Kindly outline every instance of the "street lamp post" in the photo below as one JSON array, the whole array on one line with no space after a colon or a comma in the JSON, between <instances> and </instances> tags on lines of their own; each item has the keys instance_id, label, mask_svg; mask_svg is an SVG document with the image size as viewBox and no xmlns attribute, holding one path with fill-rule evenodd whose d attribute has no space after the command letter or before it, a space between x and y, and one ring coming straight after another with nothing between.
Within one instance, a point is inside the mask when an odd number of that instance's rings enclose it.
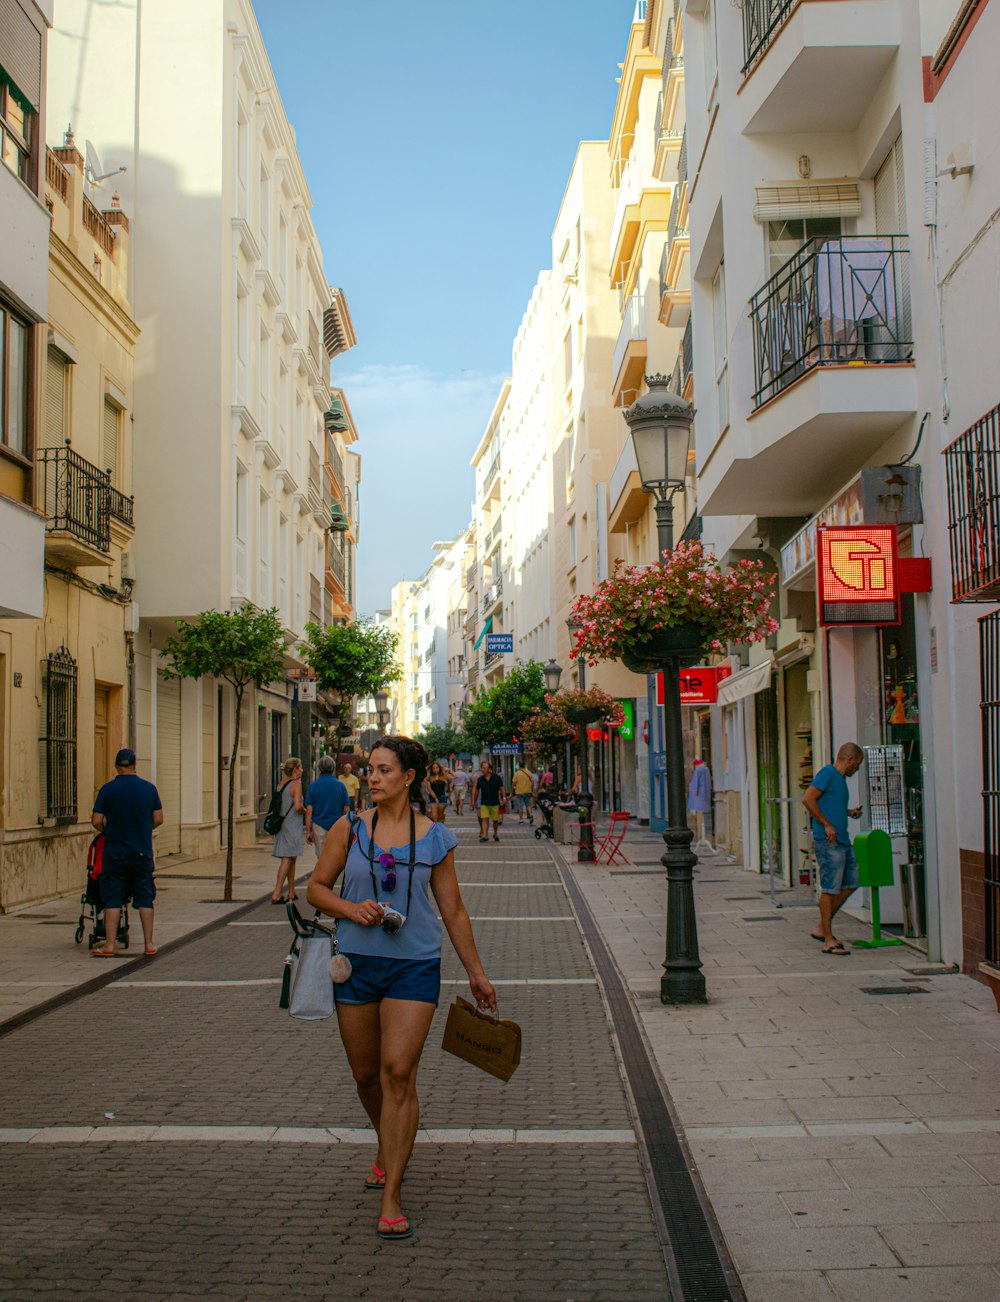
<instances>
[{"instance_id":1,"label":"street lamp post","mask_svg":"<svg viewBox=\"0 0 1000 1302\"><path fill-rule=\"evenodd\" d=\"M699 953L692 872L698 858L691 850L693 835L687 824L680 687L680 674L684 666L680 655L667 655L664 661L664 709L668 827L663 836L667 849L661 859L667 874L667 914L666 949L660 993L663 1004L690 1004L707 1002L706 985ZM673 550L673 494L684 486L688 463L693 410L689 403L670 391L665 376L646 376L648 391L624 412L634 446L642 488L655 496L659 558Z\"/></svg>"},{"instance_id":2,"label":"street lamp post","mask_svg":"<svg viewBox=\"0 0 1000 1302\"><path fill-rule=\"evenodd\" d=\"M388 693L384 687L377 690L374 695L377 716L379 729L384 732L389 720L388 697Z\"/></svg>"},{"instance_id":3,"label":"street lamp post","mask_svg":"<svg viewBox=\"0 0 1000 1302\"><path fill-rule=\"evenodd\" d=\"M579 760L581 769L581 787L578 799L580 829L577 862L595 862L593 815L594 796L590 788L587 725L581 721L578 725ZM586 659L584 654L577 655L578 687L582 692L586 687ZM567 627L571 633L579 631L580 623L572 616L567 622Z\"/></svg>"},{"instance_id":4,"label":"street lamp post","mask_svg":"<svg viewBox=\"0 0 1000 1302\"><path fill-rule=\"evenodd\" d=\"M554 657L550 657L550 659L543 668L543 677L547 694L554 694L558 691L563 670L561 666L555 661Z\"/></svg>"}]
</instances>

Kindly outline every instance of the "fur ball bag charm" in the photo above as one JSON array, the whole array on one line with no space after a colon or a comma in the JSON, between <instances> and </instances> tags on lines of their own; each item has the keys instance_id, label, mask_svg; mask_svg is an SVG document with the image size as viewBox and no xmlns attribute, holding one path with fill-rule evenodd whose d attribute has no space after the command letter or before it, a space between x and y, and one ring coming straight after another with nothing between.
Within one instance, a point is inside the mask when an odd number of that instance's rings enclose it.
<instances>
[{"instance_id":1,"label":"fur ball bag charm","mask_svg":"<svg viewBox=\"0 0 1000 1302\"><path fill-rule=\"evenodd\" d=\"M329 973L334 984L343 984L352 976L352 965L350 960L346 955L335 952L330 962Z\"/></svg>"}]
</instances>

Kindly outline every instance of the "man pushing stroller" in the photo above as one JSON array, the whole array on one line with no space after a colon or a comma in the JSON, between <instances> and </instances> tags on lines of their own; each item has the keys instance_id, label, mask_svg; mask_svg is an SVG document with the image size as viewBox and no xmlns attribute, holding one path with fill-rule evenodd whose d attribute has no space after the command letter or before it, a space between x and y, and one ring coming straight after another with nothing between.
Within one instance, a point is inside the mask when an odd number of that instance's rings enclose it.
<instances>
[{"instance_id":1,"label":"man pushing stroller","mask_svg":"<svg viewBox=\"0 0 1000 1302\"><path fill-rule=\"evenodd\" d=\"M105 944L91 951L91 957L111 958L116 956L115 944L120 912L130 898L140 917L145 945L145 956L157 954L153 939L153 910L156 891L153 876L152 831L163 823L162 805L156 787L136 774L136 755L130 748L122 748L115 757L116 777L102 786L95 800L91 824L105 836L101 885L105 914Z\"/></svg>"}]
</instances>

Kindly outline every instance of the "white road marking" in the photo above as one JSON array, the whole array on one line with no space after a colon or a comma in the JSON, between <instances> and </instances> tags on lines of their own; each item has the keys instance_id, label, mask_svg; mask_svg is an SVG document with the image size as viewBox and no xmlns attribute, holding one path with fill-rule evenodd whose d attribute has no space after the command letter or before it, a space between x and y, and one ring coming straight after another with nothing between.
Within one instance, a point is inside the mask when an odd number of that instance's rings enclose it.
<instances>
[{"instance_id":1,"label":"white road marking","mask_svg":"<svg viewBox=\"0 0 1000 1302\"><path fill-rule=\"evenodd\" d=\"M0 1129L0 1144L115 1143L171 1142L190 1143L308 1143L372 1146L377 1141L371 1128L324 1128L310 1127L179 1125L110 1125L97 1126L55 1126ZM590 1144L634 1145L636 1141L633 1131L626 1129L590 1129L572 1130L550 1129L422 1129L417 1132L416 1142L424 1144L549 1144L553 1145Z\"/></svg>"},{"instance_id":2,"label":"white road marking","mask_svg":"<svg viewBox=\"0 0 1000 1302\"><path fill-rule=\"evenodd\" d=\"M204 988L253 986L273 986L281 984L281 978L253 978L249 979L159 980L148 979L140 980L121 980L111 983L105 990L125 989ZM493 982L494 986L572 985L597 985L596 978L521 978L517 979L498 979ZM441 984L465 986L469 983L464 979L444 979Z\"/></svg>"}]
</instances>

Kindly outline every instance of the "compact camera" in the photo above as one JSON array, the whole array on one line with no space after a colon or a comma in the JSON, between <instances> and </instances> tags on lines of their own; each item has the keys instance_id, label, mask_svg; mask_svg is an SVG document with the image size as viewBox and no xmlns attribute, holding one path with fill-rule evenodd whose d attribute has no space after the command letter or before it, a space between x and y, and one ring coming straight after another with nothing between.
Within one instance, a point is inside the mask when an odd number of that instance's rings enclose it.
<instances>
[{"instance_id":1,"label":"compact camera","mask_svg":"<svg viewBox=\"0 0 1000 1302\"><path fill-rule=\"evenodd\" d=\"M389 935L393 935L397 934L405 923L406 917L399 911L391 907L385 907L382 916L380 924L383 932Z\"/></svg>"}]
</instances>

